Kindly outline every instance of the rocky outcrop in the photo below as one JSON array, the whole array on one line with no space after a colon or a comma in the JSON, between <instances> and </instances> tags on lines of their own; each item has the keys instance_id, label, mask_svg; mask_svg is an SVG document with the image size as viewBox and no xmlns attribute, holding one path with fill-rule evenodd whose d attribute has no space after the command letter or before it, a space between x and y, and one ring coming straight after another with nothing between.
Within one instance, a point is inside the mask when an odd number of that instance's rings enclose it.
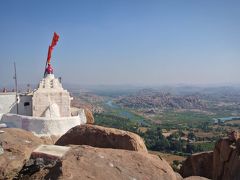
<instances>
[{"instance_id":1,"label":"rocky outcrop","mask_svg":"<svg viewBox=\"0 0 240 180\"><path fill-rule=\"evenodd\" d=\"M184 177L193 176L200 176L209 178L215 180L239 180L240 178L240 173L239 169L240 165L240 139L235 140L237 139L227 137L229 138L223 138L219 140L216 144L213 152L205 152L197 154L195 154L187 158L187 159L183 164L180 170L180 174Z\"/></svg>"},{"instance_id":2,"label":"rocky outcrop","mask_svg":"<svg viewBox=\"0 0 240 180\"><path fill-rule=\"evenodd\" d=\"M50 144L54 141L54 137L50 139L36 137L30 132L24 130L11 128L4 129L5 132L0 134L0 179L84 179L109 179L113 180L128 179L141 179L182 180L182 178L179 174L175 173L168 163L159 156L148 154L145 145L140 137L132 133L109 128L90 125L86 125L82 127L76 127L70 130L76 133L82 132L86 134L82 137L89 135L89 141L93 143L95 141L99 138L100 142L107 141L112 146L116 148L125 148L129 150L119 149L99 148L83 145L71 145L68 147L49 145L40 145L44 143ZM45 152L49 153L51 151L52 154L44 154ZM81 128L85 128L85 130L80 130ZM90 134L86 133L90 130ZM130 150L138 150L136 151L128 151ZM94 136L96 138L93 142ZM44 147L46 151L43 151Z\"/></svg>"},{"instance_id":3,"label":"rocky outcrop","mask_svg":"<svg viewBox=\"0 0 240 180\"><path fill-rule=\"evenodd\" d=\"M25 166L26 170L33 173L19 175L18 179L49 179L49 177L56 179L107 179L116 180L127 179L134 180L138 179L165 180L177 180L176 176L174 172L167 162L157 156L144 153L124 150L114 149L97 148L81 145L83 146L71 146L71 149L67 152L63 158L57 161L50 166L39 168L30 165L33 163L27 163L31 166ZM23 168L22 172L26 172Z\"/></svg>"},{"instance_id":4,"label":"rocky outcrop","mask_svg":"<svg viewBox=\"0 0 240 180\"><path fill-rule=\"evenodd\" d=\"M211 150L210 152L206 152L194 154L188 157L184 162L180 170L180 174L184 177L195 176L201 176L212 179L213 163L213 153Z\"/></svg>"},{"instance_id":5,"label":"rocky outcrop","mask_svg":"<svg viewBox=\"0 0 240 180\"><path fill-rule=\"evenodd\" d=\"M30 156L31 152L40 144L43 143L41 139L35 136L30 132L24 130L12 128L6 128L3 133L0 134L0 179L12 179L21 169Z\"/></svg>"},{"instance_id":6,"label":"rocky outcrop","mask_svg":"<svg viewBox=\"0 0 240 180\"><path fill-rule=\"evenodd\" d=\"M240 163L240 139L238 139L236 143L234 143L228 138L224 138L226 139L221 139L216 143L214 151L213 166L213 179L216 180L239 180L240 178L240 169L239 171Z\"/></svg>"},{"instance_id":7,"label":"rocky outcrop","mask_svg":"<svg viewBox=\"0 0 240 180\"><path fill-rule=\"evenodd\" d=\"M89 109L85 108L84 111L86 116L87 122L85 123L90 124L94 124L95 120L94 121L94 117L92 113Z\"/></svg>"},{"instance_id":8,"label":"rocky outcrop","mask_svg":"<svg viewBox=\"0 0 240 180\"><path fill-rule=\"evenodd\" d=\"M134 151L147 152L146 146L145 145L141 137L133 133L116 129L112 128L108 128L95 125L81 125L75 127L71 129L61 137L60 138L55 144L57 145L61 145L63 146L71 144L76 145L87 145L95 147L105 148L120 149L130 150Z\"/></svg>"}]
</instances>

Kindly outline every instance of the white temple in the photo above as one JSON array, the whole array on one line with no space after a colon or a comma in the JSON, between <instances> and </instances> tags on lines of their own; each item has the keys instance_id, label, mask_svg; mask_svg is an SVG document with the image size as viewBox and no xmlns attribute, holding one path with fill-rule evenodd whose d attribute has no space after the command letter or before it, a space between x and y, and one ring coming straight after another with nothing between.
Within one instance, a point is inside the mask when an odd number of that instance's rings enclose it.
<instances>
[{"instance_id":1,"label":"white temple","mask_svg":"<svg viewBox=\"0 0 240 180\"><path fill-rule=\"evenodd\" d=\"M38 88L30 93L22 94L11 93L0 93L0 117L1 123L5 123L8 127L17 128L21 128L32 132L37 135L41 136L62 135L74 126L86 123L86 117L85 113L83 109L79 109L78 112L71 113L71 109L70 105L72 98L67 90L63 89L62 85L58 78L54 78L53 70L50 64L50 59L49 57L44 77L40 82ZM53 45L56 45L56 36L53 39Z\"/></svg>"},{"instance_id":2,"label":"white temple","mask_svg":"<svg viewBox=\"0 0 240 180\"><path fill-rule=\"evenodd\" d=\"M70 103L72 99L68 91L63 89L62 85L57 78L54 77L54 74L47 74L45 78L42 78L44 79L40 81L39 87L33 94L32 102L33 104L32 108L33 116L38 117L49 117L49 118L53 117L57 118L58 117L67 117L71 116L70 105Z\"/></svg>"},{"instance_id":3,"label":"white temple","mask_svg":"<svg viewBox=\"0 0 240 180\"><path fill-rule=\"evenodd\" d=\"M53 74L47 74L47 76L40 81L38 89L37 89L30 93L26 94L20 94L18 97L18 102L16 102L15 93L0 93L0 116L1 122L6 124L7 127L20 128L30 131L37 135L42 136L61 135L65 133L74 126L86 123L86 117L83 109L79 109L77 115L71 117L71 110L70 103L72 99L68 91L63 89L62 85L57 78L55 78ZM17 111L17 105L18 107L18 114Z\"/></svg>"}]
</instances>

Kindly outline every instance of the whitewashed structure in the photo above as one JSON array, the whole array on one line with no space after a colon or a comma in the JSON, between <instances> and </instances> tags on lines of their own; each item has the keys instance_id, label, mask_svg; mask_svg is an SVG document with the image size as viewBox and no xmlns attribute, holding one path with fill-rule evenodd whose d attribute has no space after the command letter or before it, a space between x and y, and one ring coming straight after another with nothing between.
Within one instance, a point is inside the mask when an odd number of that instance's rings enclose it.
<instances>
[{"instance_id":1,"label":"whitewashed structure","mask_svg":"<svg viewBox=\"0 0 240 180\"><path fill-rule=\"evenodd\" d=\"M41 136L62 135L68 131L71 128L77 125L84 124L86 123L86 118L85 113L83 109L79 109L77 115L73 116L71 114L71 110L70 103L72 99L68 91L63 89L62 85L59 79L55 78L54 75L49 73L41 80L37 89L30 93L24 94L19 94L17 98L15 93L0 93L0 118L2 123L6 123L7 127L21 128L32 132L37 135Z\"/></svg>"},{"instance_id":2,"label":"whitewashed structure","mask_svg":"<svg viewBox=\"0 0 240 180\"><path fill-rule=\"evenodd\" d=\"M9 113L23 115L32 116L32 93L20 94L19 93L16 100L16 93L14 92L7 92L5 93L0 93L0 114ZM17 103L18 105L18 111L17 108Z\"/></svg>"},{"instance_id":3,"label":"whitewashed structure","mask_svg":"<svg viewBox=\"0 0 240 180\"><path fill-rule=\"evenodd\" d=\"M63 89L62 85L61 84L58 79L54 77L54 74L47 74L47 76L41 80L38 89L33 93L33 97L32 100L33 104L32 108L33 116L40 117L69 117L71 114L70 107L70 103L72 99L68 91Z\"/></svg>"}]
</instances>

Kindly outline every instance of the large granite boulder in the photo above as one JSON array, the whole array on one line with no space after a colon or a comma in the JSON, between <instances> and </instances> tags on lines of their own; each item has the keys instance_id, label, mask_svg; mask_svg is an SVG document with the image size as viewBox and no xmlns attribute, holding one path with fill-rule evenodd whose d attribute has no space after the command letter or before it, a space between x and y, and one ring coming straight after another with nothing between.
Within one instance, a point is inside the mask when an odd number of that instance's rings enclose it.
<instances>
[{"instance_id":1,"label":"large granite boulder","mask_svg":"<svg viewBox=\"0 0 240 180\"><path fill-rule=\"evenodd\" d=\"M42 143L41 139L35 136L30 132L21 129L9 128L5 128L3 133L0 134L0 179L11 179L20 171L24 164L28 159L33 149L35 149L38 145Z\"/></svg>"},{"instance_id":2,"label":"large granite boulder","mask_svg":"<svg viewBox=\"0 0 240 180\"><path fill-rule=\"evenodd\" d=\"M214 151L213 166L213 179L216 180L239 180L240 178L240 144L240 140L238 139L235 145L229 138L223 138L225 139L221 139L216 143Z\"/></svg>"},{"instance_id":3,"label":"large granite boulder","mask_svg":"<svg viewBox=\"0 0 240 180\"><path fill-rule=\"evenodd\" d=\"M78 146L74 145L75 146L70 146L71 148L63 157L50 165L49 162L53 159L48 155L43 158L45 162L39 164L47 164L45 167L39 168L33 165L30 158L30 163L26 163L30 165L23 167L26 168L22 170L23 173L18 176L18 179L60 179L77 179L82 180L89 179L93 179L106 180L104 179L119 180L125 179L132 180L144 179L159 180L177 180L175 173L170 166L165 160L158 157L158 156L140 152L124 150L104 148L97 148L89 146L82 145ZM30 172L32 173L25 173Z\"/></svg>"},{"instance_id":4,"label":"large granite boulder","mask_svg":"<svg viewBox=\"0 0 240 180\"><path fill-rule=\"evenodd\" d=\"M180 170L180 174L184 177L193 176L200 176L208 178L215 180L239 180L240 178L240 173L239 169L240 165L240 139L236 139L227 137L229 138L223 138L219 140L216 144L213 152L206 152L195 154L187 158L187 159L183 164Z\"/></svg>"},{"instance_id":5,"label":"large granite boulder","mask_svg":"<svg viewBox=\"0 0 240 180\"><path fill-rule=\"evenodd\" d=\"M210 152L205 152L194 154L188 157L184 162L180 170L180 174L184 177L195 176L201 176L212 179L213 167L213 151L208 151Z\"/></svg>"},{"instance_id":6,"label":"large granite boulder","mask_svg":"<svg viewBox=\"0 0 240 180\"><path fill-rule=\"evenodd\" d=\"M147 152L147 149L142 138L136 134L130 132L124 131L118 129L110 128L103 127L95 125L89 125L85 124L87 125L80 125L75 127L71 129L61 137L59 139L55 144L57 145L61 145L63 146L71 144L76 145L87 145L95 147L105 148L120 149L130 150L134 151Z\"/></svg>"}]
</instances>

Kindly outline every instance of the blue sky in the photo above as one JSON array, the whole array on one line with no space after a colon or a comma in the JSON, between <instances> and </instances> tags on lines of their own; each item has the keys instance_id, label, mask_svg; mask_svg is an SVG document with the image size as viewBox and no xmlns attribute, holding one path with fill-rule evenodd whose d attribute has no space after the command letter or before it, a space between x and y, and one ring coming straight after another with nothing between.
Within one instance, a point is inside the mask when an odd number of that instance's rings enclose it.
<instances>
[{"instance_id":1,"label":"blue sky","mask_svg":"<svg viewBox=\"0 0 240 180\"><path fill-rule=\"evenodd\" d=\"M104 84L108 85L119 84L135 84L148 85L177 84L181 83L194 84L240 83L240 1L224 0L156 0L145 1L141 0L99 0L59 1L1 0L0 6L0 87L13 83L13 60L17 63L19 82L24 83L36 84L42 77L44 65L47 57L47 52L54 30L61 36L52 56L52 63L56 76L62 76L64 82L75 84Z\"/></svg>"}]
</instances>

